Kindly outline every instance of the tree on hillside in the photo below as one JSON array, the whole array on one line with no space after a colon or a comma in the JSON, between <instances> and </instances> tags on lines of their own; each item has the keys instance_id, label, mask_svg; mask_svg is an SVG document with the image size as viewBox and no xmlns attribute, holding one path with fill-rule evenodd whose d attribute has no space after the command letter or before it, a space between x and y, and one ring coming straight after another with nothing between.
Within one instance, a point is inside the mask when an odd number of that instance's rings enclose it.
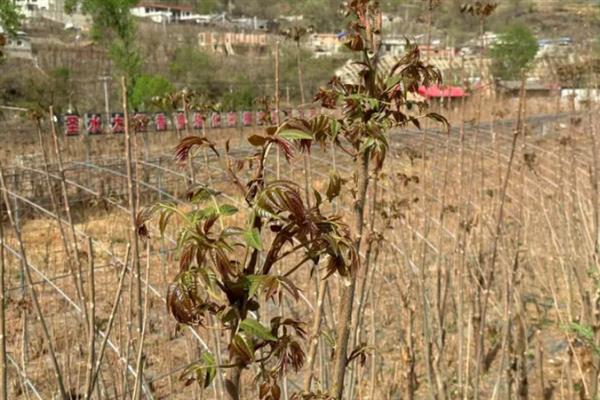
<instances>
[{"instance_id":1,"label":"tree on hillside","mask_svg":"<svg viewBox=\"0 0 600 400\"><path fill-rule=\"evenodd\" d=\"M523 69L534 59L538 49L538 44L536 38L526 26L522 25L513 25L506 30L500 37L498 41L490 50L490 54L492 58L492 71L495 76L504 79L518 79Z\"/></svg>"},{"instance_id":2,"label":"tree on hillside","mask_svg":"<svg viewBox=\"0 0 600 400\"><path fill-rule=\"evenodd\" d=\"M167 79L159 75L141 75L136 81L132 91L130 102L133 108L146 111L151 102L154 97L162 97L173 91L173 87Z\"/></svg>"},{"instance_id":3,"label":"tree on hillside","mask_svg":"<svg viewBox=\"0 0 600 400\"><path fill-rule=\"evenodd\" d=\"M0 27L5 31L10 34L14 34L17 29L20 25L22 16L16 6L12 2L8 1L0 2Z\"/></svg>"},{"instance_id":4,"label":"tree on hillside","mask_svg":"<svg viewBox=\"0 0 600 400\"><path fill-rule=\"evenodd\" d=\"M93 18L93 29L92 34L94 39L107 45L111 58L120 73L128 78L130 88L135 85L135 81L141 71L141 59L136 43L136 27L133 18L130 13L130 7L138 3L138 0L65 0L65 10L70 13L80 6L82 11Z\"/></svg>"},{"instance_id":5,"label":"tree on hillside","mask_svg":"<svg viewBox=\"0 0 600 400\"><path fill-rule=\"evenodd\" d=\"M0 31L4 31L0 33L0 60L3 58L2 47L4 47L7 41L7 36L15 33L20 24L22 17L15 5L9 1L0 2Z\"/></svg>"}]
</instances>

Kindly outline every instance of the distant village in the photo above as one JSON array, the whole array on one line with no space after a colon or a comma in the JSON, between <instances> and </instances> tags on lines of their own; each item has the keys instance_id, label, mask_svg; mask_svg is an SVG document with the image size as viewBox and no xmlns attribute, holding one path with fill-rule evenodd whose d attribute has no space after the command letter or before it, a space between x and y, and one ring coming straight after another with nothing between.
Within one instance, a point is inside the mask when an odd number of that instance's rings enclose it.
<instances>
[{"instance_id":1,"label":"distant village","mask_svg":"<svg viewBox=\"0 0 600 400\"><path fill-rule=\"evenodd\" d=\"M203 15L196 13L190 5L167 5L156 2L143 1L131 8L131 14L142 21L162 25L166 31L173 25L190 25L198 28L197 39L198 46L203 50L228 54L235 54L247 48L267 48L280 38L278 31L281 25L304 24L303 15L284 15L275 20L266 20L252 16L234 17L226 13ZM441 39L433 37L428 41L425 34L408 37L413 43L417 43L428 60L442 71L446 82L458 86L460 90L434 90L422 94L431 97L450 97L467 95L466 84L477 85L480 77L495 83L495 90L514 97L519 91L518 82L495 81L490 72L490 61L484 58L482 66L479 56L482 46L491 47L500 39L497 33L486 32L483 37L476 37L464 43L450 44ZM528 80L526 89L529 96L548 96L560 89L562 97L575 97L577 102L584 102L589 95L600 99L599 93L584 90L559 82L555 71L563 65L576 64L581 61L573 50L577 44L569 37L538 38L539 48L534 68ZM85 33L91 28L91 19L80 13L68 14L64 13L64 0L15 0L27 19L46 19L63 25L64 29ZM343 51L344 31L327 33L312 33L303 45L316 57L338 57ZM5 51L8 57L30 59L35 62L31 38L24 32L19 32L17 36L9 39ZM389 63L403 54L407 38L403 35L388 35L383 38L382 50ZM356 67L349 61L337 74L351 78L356 74ZM402 22L402 15L384 15L384 25ZM464 77L457 76L460 70L464 71Z\"/></svg>"}]
</instances>

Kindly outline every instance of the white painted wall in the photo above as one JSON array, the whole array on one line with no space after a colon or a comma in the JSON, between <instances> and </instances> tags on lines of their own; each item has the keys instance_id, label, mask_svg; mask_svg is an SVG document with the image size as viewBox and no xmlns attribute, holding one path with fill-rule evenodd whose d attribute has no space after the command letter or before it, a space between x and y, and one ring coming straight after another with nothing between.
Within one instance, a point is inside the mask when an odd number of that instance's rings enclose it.
<instances>
[{"instance_id":1,"label":"white painted wall","mask_svg":"<svg viewBox=\"0 0 600 400\"><path fill-rule=\"evenodd\" d=\"M15 3L20 8L22 13L27 17L30 17L36 12L34 11L43 10L47 11L55 7L55 0L16 0Z\"/></svg>"}]
</instances>

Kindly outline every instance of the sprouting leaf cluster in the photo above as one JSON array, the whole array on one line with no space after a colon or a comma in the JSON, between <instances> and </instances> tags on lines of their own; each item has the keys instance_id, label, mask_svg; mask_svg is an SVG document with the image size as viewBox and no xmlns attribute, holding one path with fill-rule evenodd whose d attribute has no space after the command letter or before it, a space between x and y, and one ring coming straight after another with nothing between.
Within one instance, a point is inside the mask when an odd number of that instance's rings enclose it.
<instances>
[{"instance_id":1,"label":"sprouting leaf cluster","mask_svg":"<svg viewBox=\"0 0 600 400\"><path fill-rule=\"evenodd\" d=\"M156 109L174 111L178 110L193 111L199 112L205 115L212 111L218 112L221 111L221 104L208 101L204 95L198 91L185 88L179 90L170 92L162 96L155 96L151 98L151 103Z\"/></svg>"},{"instance_id":2,"label":"sprouting leaf cluster","mask_svg":"<svg viewBox=\"0 0 600 400\"><path fill-rule=\"evenodd\" d=\"M282 315L275 316L266 323L259 320L257 313L261 304L270 301L279 305L285 297L298 301L301 293L294 280L294 273L304 266L323 268L326 276L336 273L348 277L359 264L349 228L339 215L326 213L324 206L340 194L342 178L334 175L325 195L315 191L312 206L308 206L297 183L287 180L265 180L265 162L272 148L279 147L291 163L297 151L307 151L313 138L304 131L315 127L322 119L316 118L306 126L297 120L290 120L279 126L268 126L263 134L247 138L256 151L249 156L235 160L227 144L222 152L205 137L191 136L183 138L176 149L176 159L185 163L198 149L207 148L221 161L244 204L240 206L228 201L225 194L204 185L189 188L186 206L163 203L142 210L137 217L138 233L143 237L149 236L148 221L156 216L160 233L165 234L171 225L177 223L177 248L179 272L169 287L167 295L168 309L178 323L193 326L206 326L211 315L232 335L228 348L231 360L227 365L215 365L213 357L206 355L186 371L185 380L195 379L208 386L215 375L214 368L247 367L255 363L262 365L257 380L262 399L278 398L278 378L285 373L298 370L303 366L305 358L302 342L306 336L304 322Z\"/></svg>"},{"instance_id":3,"label":"sprouting leaf cluster","mask_svg":"<svg viewBox=\"0 0 600 400\"><path fill-rule=\"evenodd\" d=\"M186 205L159 204L142 211L138 217L138 233L148 237L147 221L157 215L160 234L176 231L179 272L168 289L167 304L172 316L181 324L205 327L209 320L216 320L229 334L227 363L218 366L212 355L206 355L187 369L184 380L209 385L220 368L232 368L242 371L253 365L258 366L255 381L260 400L280 399L279 379L286 373L299 370L304 364L305 322L290 317L282 311L267 321L260 317L261 307L270 302L280 305L285 298L298 300L302 295L297 283L297 271L308 268L311 273L316 268L323 270L325 278L335 274L352 279L360 264L358 254L360 243L340 215L330 212L330 203L342 194L347 180L335 171L331 172L329 182L322 192L315 189L310 194L290 179L267 179L265 165L274 148L292 164L297 153L309 153L315 144L327 148L333 144L355 159L373 160L377 171L382 168L389 147L388 138L391 129L412 124L419 127L421 118L429 118L448 125L441 115L426 112L426 103L412 99L420 86L441 83L440 72L422 62L418 48L411 46L406 55L387 71L381 69L380 54L381 15L376 1L354 0L346 5L348 24L347 47L361 56L359 82L345 82L335 76L314 98L329 112L310 118L290 118L277 125L266 111L265 132L247 137L253 151L248 155L239 155L231 151L228 141L222 150L205 137L191 136L182 139L176 149L176 160L187 163L201 149L210 150L226 172L235 194L227 194L203 185L190 187ZM199 103L197 93L179 92L156 101L174 109L183 103L186 109ZM360 345L344 361L365 361L368 348ZM328 399L329 393L297 393L293 399ZM268 99L262 99L260 103L267 111L271 109ZM300 40L303 33L298 30L291 38Z\"/></svg>"}]
</instances>

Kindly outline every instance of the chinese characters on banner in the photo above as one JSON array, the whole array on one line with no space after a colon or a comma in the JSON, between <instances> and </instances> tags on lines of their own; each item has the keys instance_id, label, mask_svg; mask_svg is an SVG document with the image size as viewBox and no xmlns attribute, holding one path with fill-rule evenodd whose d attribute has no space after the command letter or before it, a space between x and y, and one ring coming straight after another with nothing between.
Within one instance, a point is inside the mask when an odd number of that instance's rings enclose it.
<instances>
[{"instance_id":1,"label":"chinese characters on banner","mask_svg":"<svg viewBox=\"0 0 600 400\"><path fill-rule=\"evenodd\" d=\"M200 130L203 128L204 124L204 116L199 112L195 112L193 115L193 120L192 125L193 129Z\"/></svg>"},{"instance_id":2,"label":"chinese characters on banner","mask_svg":"<svg viewBox=\"0 0 600 400\"><path fill-rule=\"evenodd\" d=\"M258 111L256 114L256 124L259 126L265 125L266 121L265 122L266 114L264 111Z\"/></svg>"},{"instance_id":3,"label":"chinese characters on banner","mask_svg":"<svg viewBox=\"0 0 600 400\"><path fill-rule=\"evenodd\" d=\"M162 132L167 130L167 121L166 117L164 113L158 113L154 115L154 120L155 130L158 132Z\"/></svg>"},{"instance_id":4,"label":"chinese characters on banner","mask_svg":"<svg viewBox=\"0 0 600 400\"><path fill-rule=\"evenodd\" d=\"M182 131L186 129L187 123L186 117L184 111L180 111L175 114L175 119L176 129L180 131Z\"/></svg>"},{"instance_id":5,"label":"chinese characters on banner","mask_svg":"<svg viewBox=\"0 0 600 400\"><path fill-rule=\"evenodd\" d=\"M221 114L219 113L213 113L211 116L211 127L214 128L220 128L221 126Z\"/></svg>"},{"instance_id":6,"label":"chinese characters on banner","mask_svg":"<svg viewBox=\"0 0 600 400\"><path fill-rule=\"evenodd\" d=\"M245 127L252 126L253 121L252 118L252 112L247 111L243 111L245 112L242 112L242 125Z\"/></svg>"},{"instance_id":7,"label":"chinese characters on banner","mask_svg":"<svg viewBox=\"0 0 600 400\"><path fill-rule=\"evenodd\" d=\"M236 112L231 112L227 113L227 127L232 128L237 126L237 120L238 120Z\"/></svg>"},{"instance_id":8,"label":"chinese characters on banner","mask_svg":"<svg viewBox=\"0 0 600 400\"><path fill-rule=\"evenodd\" d=\"M110 126L112 131L112 133L117 134L124 133L125 129L125 123L124 114L122 113L112 113L111 116Z\"/></svg>"},{"instance_id":9,"label":"chinese characters on banner","mask_svg":"<svg viewBox=\"0 0 600 400\"><path fill-rule=\"evenodd\" d=\"M91 113L87 113L89 114L86 114L86 130L88 134L92 135L104 133L102 131L102 118L100 114Z\"/></svg>"},{"instance_id":10,"label":"chinese characters on banner","mask_svg":"<svg viewBox=\"0 0 600 400\"><path fill-rule=\"evenodd\" d=\"M65 134L68 136L74 136L79 135L80 131L79 122L79 116L75 114L66 114L64 117L65 130Z\"/></svg>"},{"instance_id":11,"label":"chinese characters on banner","mask_svg":"<svg viewBox=\"0 0 600 400\"><path fill-rule=\"evenodd\" d=\"M264 126L270 123L277 125L288 118L314 118L318 113L318 109L292 109L280 110L279 115L274 109L269 112L261 111L250 111L219 113L214 111L210 116L209 122L201 112L194 112L189 123L193 129L201 130L205 127L216 128L228 127L227 128L259 126ZM147 132L151 121L156 132L163 132L169 130L170 124L174 122L174 127L181 131L186 129L188 122L184 111L178 111L173 116L173 121L169 121L168 114L160 112L150 116L138 111L134 113L131 120L131 127L136 132ZM86 113L83 120L86 133L92 135L103 134L103 120L100 113ZM64 131L66 136L75 136L80 134L80 116L74 113L64 114ZM110 119L107 123L107 129L116 134L125 133L125 116L121 111L110 114Z\"/></svg>"},{"instance_id":12,"label":"chinese characters on banner","mask_svg":"<svg viewBox=\"0 0 600 400\"><path fill-rule=\"evenodd\" d=\"M136 112L133 116L133 127L135 132L138 133L143 133L148 131L149 120L148 118L144 113Z\"/></svg>"},{"instance_id":13,"label":"chinese characters on banner","mask_svg":"<svg viewBox=\"0 0 600 400\"><path fill-rule=\"evenodd\" d=\"M275 125L279 125L279 119L278 114L279 114L277 110L272 110L271 113L271 124Z\"/></svg>"}]
</instances>

